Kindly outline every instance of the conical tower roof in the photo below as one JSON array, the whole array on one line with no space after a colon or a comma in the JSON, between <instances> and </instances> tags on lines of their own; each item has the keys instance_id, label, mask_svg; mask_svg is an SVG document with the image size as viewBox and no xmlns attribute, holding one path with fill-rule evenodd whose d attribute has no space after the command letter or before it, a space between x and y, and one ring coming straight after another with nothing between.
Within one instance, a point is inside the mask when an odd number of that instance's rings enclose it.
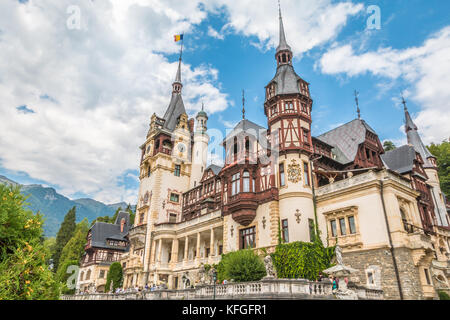
<instances>
[{"instance_id":1,"label":"conical tower roof","mask_svg":"<svg viewBox=\"0 0 450 320\"><path fill-rule=\"evenodd\" d=\"M434 157L424 144L421 139L420 135L419 135L417 126L416 126L411 117L406 105L406 101L403 99L404 108L405 116L405 129L407 137L408 144L414 147L415 151L420 154L424 162L424 167L434 167L427 158Z\"/></svg>"}]
</instances>

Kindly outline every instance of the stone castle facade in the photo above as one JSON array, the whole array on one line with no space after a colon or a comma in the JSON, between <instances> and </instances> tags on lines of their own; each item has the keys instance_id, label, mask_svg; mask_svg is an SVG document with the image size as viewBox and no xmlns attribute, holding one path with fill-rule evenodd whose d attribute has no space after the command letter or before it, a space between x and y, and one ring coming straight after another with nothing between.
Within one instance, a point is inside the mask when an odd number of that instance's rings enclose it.
<instances>
[{"instance_id":1,"label":"stone castle facade","mask_svg":"<svg viewBox=\"0 0 450 320\"><path fill-rule=\"evenodd\" d=\"M385 153L376 132L360 117L317 137L311 135L313 101L309 89L309 83L297 75L292 64L293 54L287 42L280 12L280 42L276 52L276 73L265 89L264 111L267 118L267 129L244 118L222 142L226 154L224 166L207 165L209 138L207 128L208 116L202 109L193 120L188 118L182 98L181 57L173 87L171 100L164 117L152 116L148 133L141 147L140 186L135 222L128 234L130 249L119 258L124 268L124 288L165 283L169 289L184 289L183 278L188 277L193 284L199 281L198 271L202 265L218 263L222 253L248 248L274 250L279 240L279 231L285 242L310 241L319 229L323 244L342 246L345 263L359 271L351 280L360 285L383 290L386 299L418 299L435 298L437 289L449 290L449 241L450 235L449 218L437 174L436 161L423 144L405 105L407 145Z\"/></svg>"}]
</instances>

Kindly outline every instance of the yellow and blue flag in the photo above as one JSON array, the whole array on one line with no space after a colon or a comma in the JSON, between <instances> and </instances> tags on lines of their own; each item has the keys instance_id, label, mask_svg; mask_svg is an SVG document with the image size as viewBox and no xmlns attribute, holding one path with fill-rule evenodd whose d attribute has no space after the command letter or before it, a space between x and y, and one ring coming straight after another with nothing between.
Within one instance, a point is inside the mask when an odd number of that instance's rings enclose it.
<instances>
[{"instance_id":1,"label":"yellow and blue flag","mask_svg":"<svg viewBox=\"0 0 450 320\"><path fill-rule=\"evenodd\" d=\"M175 42L177 42L181 40L183 40L183 36L185 35L182 34L180 35L175 35L174 38Z\"/></svg>"}]
</instances>

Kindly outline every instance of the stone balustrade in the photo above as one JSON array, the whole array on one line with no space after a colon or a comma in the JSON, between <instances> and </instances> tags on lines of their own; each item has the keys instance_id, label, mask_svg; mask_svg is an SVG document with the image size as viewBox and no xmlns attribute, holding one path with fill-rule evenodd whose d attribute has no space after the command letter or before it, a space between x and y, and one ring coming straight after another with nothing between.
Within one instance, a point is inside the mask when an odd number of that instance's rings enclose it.
<instances>
[{"instance_id":1,"label":"stone balustrade","mask_svg":"<svg viewBox=\"0 0 450 320\"><path fill-rule=\"evenodd\" d=\"M264 280L252 282L223 284L214 286L210 285L198 286L194 289L176 290L163 290L113 294L90 294L68 295L61 296L63 300L212 300L215 292L216 299L246 300L269 299L275 300L282 299L293 299L297 300L306 299L335 299L332 290L331 282L327 281L319 282L314 282L302 279L264 279ZM361 287L351 288L356 291L359 299L366 300L379 300L383 299L383 291Z\"/></svg>"}]
</instances>

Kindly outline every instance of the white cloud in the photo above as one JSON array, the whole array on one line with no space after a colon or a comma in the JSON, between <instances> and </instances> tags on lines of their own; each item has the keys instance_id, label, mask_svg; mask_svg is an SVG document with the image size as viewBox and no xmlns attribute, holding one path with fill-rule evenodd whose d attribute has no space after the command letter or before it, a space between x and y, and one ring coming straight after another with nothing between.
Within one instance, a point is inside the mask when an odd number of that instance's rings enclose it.
<instances>
[{"instance_id":1,"label":"white cloud","mask_svg":"<svg viewBox=\"0 0 450 320\"><path fill-rule=\"evenodd\" d=\"M104 202L135 201L137 190L120 184L126 171L138 169L140 155L138 148L147 131L150 117L154 111L162 116L169 101L172 83L178 63L168 61L164 54L178 52L179 46L172 41L173 34L193 32L195 27L205 19L208 13L226 13L227 24L221 28L220 33L236 32L245 36L256 36L260 47L266 49L275 47L278 43L278 23L276 2L269 0L260 1L255 6L255 1L201 0L186 1L172 0L106 0L84 1L62 0L31 0L24 4L12 0L0 2L0 94L2 98L0 117L0 164L7 170L27 172L32 178L59 186L58 191L70 196L80 191ZM364 6L350 2L334 3L330 0L310 0L306 1L284 0L282 4L285 27L289 43L297 55L332 40L346 23L349 17L361 11ZM200 109L202 99L208 113L223 111L233 102L221 90L218 71L208 64L195 67L183 63L184 101L190 116ZM68 7L73 5L80 7L80 29L67 29ZM20 112L15 108L25 106L34 112ZM220 38L219 32L211 29L210 34Z\"/></svg>"},{"instance_id":2,"label":"white cloud","mask_svg":"<svg viewBox=\"0 0 450 320\"><path fill-rule=\"evenodd\" d=\"M162 115L168 104L178 62L169 62L162 53L177 53L180 47L172 41L174 34L189 31L206 17L206 12L198 9L199 2L119 0L115 1L75 2L80 7L81 19L80 30L66 28L67 8L75 1L69 0L52 1L42 0L21 4L16 1L0 1L0 95L2 99L0 118L0 163L7 170L27 172L32 178L49 182L60 187L58 191L70 196L78 192L91 195L100 201L111 202L125 201L135 203L138 191L123 185L121 181L126 171L138 169L140 154L138 146L144 141L152 112ZM224 110L228 104L227 97L220 89L217 70L207 65L195 67L183 63L184 100L189 114L201 108L199 99L203 97L208 113ZM35 112L24 113L22 105Z\"/></svg>"},{"instance_id":3,"label":"white cloud","mask_svg":"<svg viewBox=\"0 0 450 320\"><path fill-rule=\"evenodd\" d=\"M282 0L282 12L287 41L292 48L294 54L298 56L317 46L321 45L335 38L346 24L349 17L357 14L363 9L364 5L348 2L334 3L330 0ZM259 47L267 49L275 48L279 41L279 26L277 2L273 0L262 0L258 1L250 0L231 1L227 0L215 0L211 2L217 6L222 6L226 8L229 21L222 31L231 29L246 36L256 36L260 42L254 44Z\"/></svg>"},{"instance_id":4,"label":"white cloud","mask_svg":"<svg viewBox=\"0 0 450 320\"><path fill-rule=\"evenodd\" d=\"M388 48L380 48L376 51L357 54L351 45L336 46L323 55L318 64L323 73L334 75L344 73L351 77L369 73L379 77L391 79L403 79L411 85L407 92L413 101L421 106L421 110L414 118L423 138L424 143L439 142L450 137L450 90L448 90L450 78L450 25L428 38L421 46L408 48L403 50Z\"/></svg>"},{"instance_id":5,"label":"white cloud","mask_svg":"<svg viewBox=\"0 0 450 320\"><path fill-rule=\"evenodd\" d=\"M212 37L220 40L224 40L224 38L225 38L223 33L220 33L210 26L208 28L208 35Z\"/></svg>"}]
</instances>

